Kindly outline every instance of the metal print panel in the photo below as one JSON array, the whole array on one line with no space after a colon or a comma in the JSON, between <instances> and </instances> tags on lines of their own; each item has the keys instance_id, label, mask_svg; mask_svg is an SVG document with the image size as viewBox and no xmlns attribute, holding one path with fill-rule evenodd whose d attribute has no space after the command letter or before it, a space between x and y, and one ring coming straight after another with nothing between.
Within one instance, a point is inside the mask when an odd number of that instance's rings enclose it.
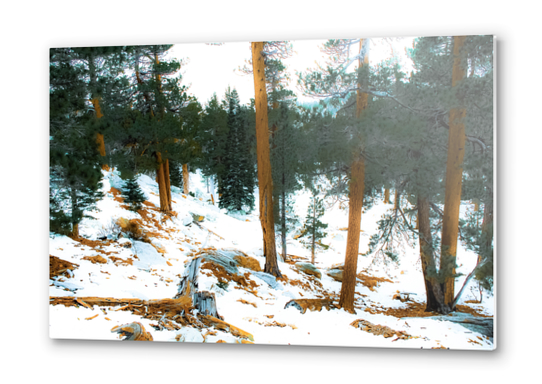
<instances>
[{"instance_id":1,"label":"metal print panel","mask_svg":"<svg viewBox=\"0 0 542 384\"><path fill-rule=\"evenodd\" d=\"M480 350L494 350L495 283L493 214L494 200L494 36L441 36L165 45L51 48L50 52L50 232L49 328L51 338L108 340Z\"/></svg>"}]
</instances>

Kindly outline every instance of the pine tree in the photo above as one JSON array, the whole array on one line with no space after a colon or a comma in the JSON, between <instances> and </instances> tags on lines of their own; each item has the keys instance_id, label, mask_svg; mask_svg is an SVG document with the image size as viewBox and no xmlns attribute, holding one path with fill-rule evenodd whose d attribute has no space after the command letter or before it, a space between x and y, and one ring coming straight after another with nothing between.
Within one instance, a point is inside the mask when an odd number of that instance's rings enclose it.
<instances>
[{"instance_id":1,"label":"pine tree","mask_svg":"<svg viewBox=\"0 0 542 384\"><path fill-rule=\"evenodd\" d=\"M303 145L301 140L300 127L301 123L300 119L300 115L293 101L291 102L281 101L278 106L270 111L269 117L271 124L275 127L275 131L271 136L271 157L273 177L273 196L276 231L281 237L282 260L287 260L287 250L286 237L298 220L295 214L293 207L292 196L297 190L301 189L302 185L298 180L299 168L302 152L300 149Z\"/></svg>"},{"instance_id":2,"label":"pine tree","mask_svg":"<svg viewBox=\"0 0 542 384\"><path fill-rule=\"evenodd\" d=\"M246 116L247 110L240 106L237 91L234 89L226 93L225 103L227 107L228 125L227 147L228 151L222 156L224 171L220 177L219 192L220 197L219 206L227 209L231 211L242 211L246 206L249 210L253 209L254 203L254 169L250 157L248 144L245 130L249 127L246 123Z\"/></svg>"},{"instance_id":3,"label":"pine tree","mask_svg":"<svg viewBox=\"0 0 542 384\"><path fill-rule=\"evenodd\" d=\"M319 198L313 194L308 210L304 226L304 233L302 237L307 237L307 240L301 240L305 247L311 250L311 263L315 265L315 255L317 246L324 248L328 248L319 242L328 234L322 230L327 228L329 226L321 221L321 217L325 214L323 199Z\"/></svg>"},{"instance_id":4,"label":"pine tree","mask_svg":"<svg viewBox=\"0 0 542 384\"><path fill-rule=\"evenodd\" d=\"M97 148L93 123L94 118L87 108L87 87L84 79L85 71L84 67L74 59L72 50L67 49L51 49L50 62L50 216L50 227L52 231L79 237L79 224L83 218L88 216L84 213L95 208L97 201L102 197L101 188L101 160Z\"/></svg>"},{"instance_id":5,"label":"pine tree","mask_svg":"<svg viewBox=\"0 0 542 384\"><path fill-rule=\"evenodd\" d=\"M121 172L133 170L137 172L154 171L159 188L160 210L165 213L169 212L172 208L169 170L171 161L186 163L201 155L201 148L198 144L198 136L201 107L198 102L187 94L187 87L180 85L182 77L178 75L182 62L173 60L168 61L164 58L171 45L125 47L134 75L132 79L132 91L127 104L121 109L123 113L111 135L117 149L115 163Z\"/></svg>"},{"instance_id":6,"label":"pine tree","mask_svg":"<svg viewBox=\"0 0 542 384\"><path fill-rule=\"evenodd\" d=\"M125 202L130 205L130 210L135 212L139 211L142 207L142 203L146 200L145 196L138 183L136 177L133 177L126 180L125 185L123 189L121 194Z\"/></svg>"},{"instance_id":7,"label":"pine tree","mask_svg":"<svg viewBox=\"0 0 542 384\"><path fill-rule=\"evenodd\" d=\"M204 175L208 177L214 176L217 182L219 191L221 189L222 181L226 169L225 162L225 157L228 151L227 146L227 140L229 132L228 121L228 114L219 101L215 93L205 107L201 124L202 138L202 159L199 165Z\"/></svg>"},{"instance_id":8,"label":"pine tree","mask_svg":"<svg viewBox=\"0 0 542 384\"><path fill-rule=\"evenodd\" d=\"M180 188L182 191L183 187L183 177L181 169L182 166L178 163L174 161L170 162L170 179L171 185Z\"/></svg>"}]
</instances>

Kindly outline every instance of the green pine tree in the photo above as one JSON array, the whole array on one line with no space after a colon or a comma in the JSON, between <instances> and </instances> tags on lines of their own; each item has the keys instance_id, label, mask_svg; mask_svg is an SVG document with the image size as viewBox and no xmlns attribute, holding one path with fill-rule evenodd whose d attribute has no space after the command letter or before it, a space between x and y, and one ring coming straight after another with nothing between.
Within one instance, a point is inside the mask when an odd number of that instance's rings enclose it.
<instances>
[{"instance_id":1,"label":"green pine tree","mask_svg":"<svg viewBox=\"0 0 542 384\"><path fill-rule=\"evenodd\" d=\"M302 188L302 184L298 181L299 169L303 144L300 132L300 116L294 102L281 101L276 108L272 109L269 114L269 122L275 129L271 137L271 156L273 183L273 197L276 233L281 237L282 260L287 260L287 245L286 240L288 233L293 230L298 221L294 211L292 197L294 193Z\"/></svg>"},{"instance_id":2,"label":"green pine tree","mask_svg":"<svg viewBox=\"0 0 542 384\"><path fill-rule=\"evenodd\" d=\"M237 90L227 90L225 102L227 109L228 123L227 150L223 157L224 173L219 179L219 196L220 194L219 206L230 211L242 211L246 209L252 210L254 206L254 167L251 160L250 149L247 139L248 119L249 109L240 106Z\"/></svg>"},{"instance_id":3,"label":"green pine tree","mask_svg":"<svg viewBox=\"0 0 542 384\"><path fill-rule=\"evenodd\" d=\"M122 190L121 195L126 203L130 205L130 210L135 212L139 211L142 207L142 203L146 200L146 198L137 181L137 177L133 177L126 180L124 188Z\"/></svg>"},{"instance_id":4,"label":"green pine tree","mask_svg":"<svg viewBox=\"0 0 542 384\"><path fill-rule=\"evenodd\" d=\"M102 198L101 188L102 184L101 159L97 148L94 123L95 119L88 103L88 90L85 78L85 68L81 63L73 59L73 52L70 48L51 49L50 56L50 201L50 231L64 234L68 234L74 237L79 237L79 224L84 217L88 217L87 212L94 209L98 200Z\"/></svg>"},{"instance_id":5,"label":"green pine tree","mask_svg":"<svg viewBox=\"0 0 542 384\"><path fill-rule=\"evenodd\" d=\"M182 190L183 186L183 178L182 173L181 166L178 162L174 161L171 161L170 164L169 168L170 172L170 181L172 186L176 186Z\"/></svg>"},{"instance_id":6,"label":"green pine tree","mask_svg":"<svg viewBox=\"0 0 542 384\"><path fill-rule=\"evenodd\" d=\"M305 247L311 250L311 261L313 265L315 262L315 255L317 247L326 249L329 247L321 243L321 241L327 234L324 230L329 226L321 221L321 217L325 214L323 199L319 198L313 194L308 210L304 226L304 233L301 237L301 241Z\"/></svg>"}]
</instances>

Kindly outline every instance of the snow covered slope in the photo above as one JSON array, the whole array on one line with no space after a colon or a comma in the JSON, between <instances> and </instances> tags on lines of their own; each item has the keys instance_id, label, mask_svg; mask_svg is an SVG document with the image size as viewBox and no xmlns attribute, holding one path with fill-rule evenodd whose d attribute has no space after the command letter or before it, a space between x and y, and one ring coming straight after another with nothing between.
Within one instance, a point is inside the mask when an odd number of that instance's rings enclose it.
<instances>
[{"instance_id":1,"label":"snow covered slope","mask_svg":"<svg viewBox=\"0 0 542 384\"><path fill-rule=\"evenodd\" d=\"M342 284L327 273L332 267L343 262L346 239L347 211L336 208L327 211L324 220L329 224L327 237L323 242L330 245L329 249L317 253L316 268L322 273L319 278L304 272L301 263L310 261L310 252L290 235L288 239L288 254L292 255L287 262L279 261L280 270L284 277L278 280L258 270L263 268L265 261L262 254L262 234L257 212L249 215L229 215L212 204L201 177L191 173L191 187L196 197L182 194L178 188L172 187L173 210L177 214L167 218L160 215L157 183L149 177L142 175L137 179L147 198L142 214L128 211L118 193L124 184L115 172L104 172L104 199L97 204L99 211L91 212L95 219L85 219L80 225L80 234L84 239L75 240L65 236L50 234L50 255L75 265L73 269L57 270L50 280L50 337L68 339L119 340L119 334L110 330L117 326L138 322L151 334L154 341L183 342L211 342L304 345L494 350L494 340L464 325L441 318L422 317L425 295L417 244L404 244L400 264L387 263L383 260L360 256L358 263L358 284L356 290L356 315L326 304L320 311L308 310L304 313L287 302L299 299L319 299L325 303L336 303ZM200 323L196 309L185 320L167 314L159 318L142 314L142 305L106 306L90 305L81 298L109 298L130 300L135 303L174 298L191 260L209 254L223 254L225 260L235 252L256 260L259 266L230 262L237 274L229 275L212 264L203 262L198 275L199 290L213 293L216 298L217 311L226 323L246 332L240 333L228 328ZM377 231L377 222L391 206L380 202L363 214L360 252L366 251L370 236ZM460 304L461 312L472 312L476 319L491 319L494 312L494 297L484 297L483 304L466 303L474 298L467 289ZM468 274L476 263L477 256L460 246L458 252L459 272ZM114 224L123 220L136 219L146 236L137 240ZM296 209L305 210L309 199L301 194L297 200ZM410 292L410 301L403 302L394 298L398 292ZM62 304L62 297L74 298L75 305ZM194 215L203 217L203 221L194 223ZM464 279L460 277L456 284L458 290Z\"/></svg>"}]
</instances>

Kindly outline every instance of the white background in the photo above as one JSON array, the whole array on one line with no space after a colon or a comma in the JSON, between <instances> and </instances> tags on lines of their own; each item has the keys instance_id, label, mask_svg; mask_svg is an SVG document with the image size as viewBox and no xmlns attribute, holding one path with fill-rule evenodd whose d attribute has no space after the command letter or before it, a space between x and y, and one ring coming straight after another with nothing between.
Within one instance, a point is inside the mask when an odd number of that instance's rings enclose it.
<instances>
[{"instance_id":1,"label":"white background","mask_svg":"<svg viewBox=\"0 0 542 384\"><path fill-rule=\"evenodd\" d=\"M541 269L539 239L539 180L541 125L537 115L540 109L540 66L542 61L538 30L540 24L539 11L532 1L497 2L493 1L402 1L370 2L333 0L300 2L277 0L270 2L240 1L133 1L54 1L6 2L2 5L0 28L1 49L0 72L1 181L0 190L0 279L2 299L0 317L1 352L0 378L4 382L97 383L119 381L129 383L185 382L195 380L206 382L316 382L350 380L357 382L509 382L537 382L540 364L540 310L538 284ZM432 351L350 348L312 348L308 347L95 342L49 340L48 334L48 48L60 46L110 45L223 41L276 40L320 38L439 35L496 34L498 39L498 309L498 346L495 352Z\"/></svg>"}]
</instances>

